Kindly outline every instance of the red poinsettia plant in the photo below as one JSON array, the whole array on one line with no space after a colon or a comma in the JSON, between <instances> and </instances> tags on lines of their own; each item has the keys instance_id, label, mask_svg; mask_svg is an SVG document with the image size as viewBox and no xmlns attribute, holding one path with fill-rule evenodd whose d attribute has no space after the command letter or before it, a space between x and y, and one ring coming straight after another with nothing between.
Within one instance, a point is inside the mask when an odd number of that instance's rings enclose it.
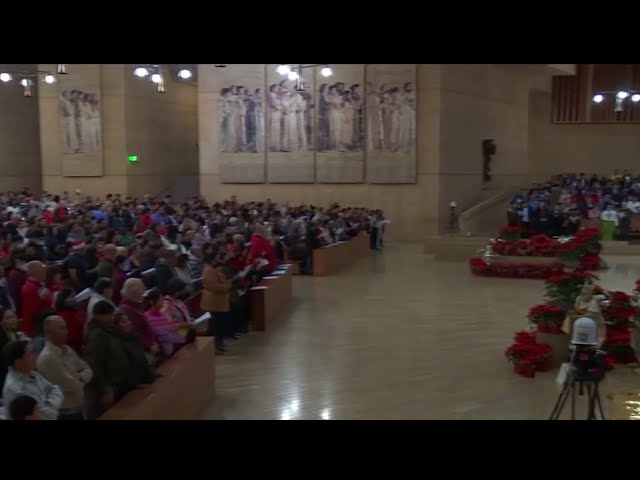
<instances>
[{"instance_id":1,"label":"red poinsettia plant","mask_svg":"<svg viewBox=\"0 0 640 480\"><path fill-rule=\"evenodd\" d=\"M545 333L561 333L562 324L566 315L566 311L562 308L558 306L547 304L542 304L534 306L530 309L527 316L530 322L535 325L538 332Z\"/></svg>"},{"instance_id":2,"label":"red poinsettia plant","mask_svg":"<svg viewBox=\"0 0 640 480\"><path fill-rule=\"evenodd\" d=\"M481 276L486 276L510 278L545 279L552 275L560 272L564 269L564 265L558 262L554 262L549 264L527 263L518 263L494 261L490 263L480 257L473 257L469 259L469 265L473 274Z\"/></svg>"},{"instance_id":3,"label":"red poinsettia plant","mask_svg":"<svg viewBox=\"0 0 640 480\"><path fill-rule=\"evenodd\" d=\"M560 305L568 310L573 307L575 301L585 284L592 284L598 277L582 269L577 269L569 272L560 272L549 276L546 281L545 288L545 296L549 302L553 302L556 305Z\"/></svg>"},{"instance_id":4,"label":"red poinsettia plant","mask_svg":"<svg viewBox=\"0 0 640 480\"><path fill-rule=\"evenodd\" d=\"M601 250L600 235L600 231L596 228L585 228L576 232L573 237L559 244L557 250L558 257L565 261L584 268L598 268L600 264L599 254Z\"/></svg>"},{"instance_id":5,"label":"red poinsettia plant","mask_svg":"<svg viewBox=\"0 0 640 480\"><path fill-rule=\"evenodd\" d=\"M500 230L500 238L507 240L515 240L520 238L521 230L519 226L515 225L503 225Z\"/></svg>"},{"instance_id":6,"label":"red poinsettia plant","mask_svg":"<svg viewBox=\"0 0 640 480\"><path fill-rule=\"evenodd\" d=\"M607 307L603 308L603 314L606 322L611 325L628 325L634 320L638 313L638 309L632 304L630 295L627 294L621 291L613 291L608 294L609 303Z\"/></svg>"},{"instance_id":7,"label":"red poinsettia plant","mask_svg":"<svg viewBox=\"0 0 640 480\"><path fill-rule=\"evenodd\" d=\"M572 237L563 241L552 238L545 234L532 235L529 239L519 239L519 235L513 237L515 227L505 226L501 231L501 238L492 240L490 244L493 252L499 255L514 256L558 257L573 266L588 269L598 269L601 264L599 253L602 248L599 241L600 235L599 229L589 228L580 230Z\"/></svg>"},{"instance_id":8,"label":"red poinsettia plant","mask_svg":"<svg viewBox=\"0 0 640 480\"><path fill-rule=\"evenodd\" d=\"M551 351L550 345L537 343L535 337L535 333L528 331L522 331L514 333L514 343L505 350L505 355L507 359L513 362L516 373L528 377L533 377L536 371L546 371L550 369Z\"/></svg>"}]
</instances>

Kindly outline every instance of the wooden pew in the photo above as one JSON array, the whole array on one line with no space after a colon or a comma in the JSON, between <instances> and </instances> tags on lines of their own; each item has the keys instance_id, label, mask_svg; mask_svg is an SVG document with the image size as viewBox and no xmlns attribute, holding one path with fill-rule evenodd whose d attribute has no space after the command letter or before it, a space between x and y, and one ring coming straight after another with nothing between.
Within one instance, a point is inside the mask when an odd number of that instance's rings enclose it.
<instances>
[{"instance_id":1,"label":"wooden pew","mask_svg":"<svg viewBox=\"0 0 640 480\"><path fill-rule=\"evenodd\" d=\"M194 343L185 346L159 367L157 371L161 376L150 387L132 390L98 419L100 420L191 420L198 419L201 413L215 396L215 350L213 337L197 337Z\"/></svg>"},{"instance_id":2,"label":"wooden pew","mask_svg":"<svg viewBox=\"0 0 640 480\"><path fill-rule=\"evenodd\" d=\"M287 267L285 273L278 275L274 274L264 279L256 286L250 289L249 293L251 326L253 331L265 331L268 327L283 310L286 309L292 297L292 274L291 267Z\"/></svg>"},{"instance_id":3,"label":"wooden pew","mask_svg":"<svg viewBox=\"0 0 640 480\"><path fill-rule=\"evenodd\" d=\"M364 257L369 250L369 236L362 233L348 241L316 249L313 250L313 276L324 276L333 274L338 272L347 266Z\"/></svg>"},{"instance_id":4,"label":"wooden pew","mask_svg":"<svg viewBox=\"0 0 640 480\"><path fill-rule=\"evenodd\" d=\"M301 263L300 261L292 260L290 257L290 248L292 248L285 245L284 246L284 260L286 264L290 264L291 265L290 269L292 275L300 275L301 267Z\"/></svg>"}]
</instances>

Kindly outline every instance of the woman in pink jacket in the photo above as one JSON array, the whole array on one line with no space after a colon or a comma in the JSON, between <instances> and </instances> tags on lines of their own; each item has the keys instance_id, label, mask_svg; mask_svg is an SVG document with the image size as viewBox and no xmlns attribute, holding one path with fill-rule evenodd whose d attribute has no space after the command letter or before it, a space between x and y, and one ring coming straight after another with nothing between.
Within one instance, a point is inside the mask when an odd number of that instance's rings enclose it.
<instances>
[{"instance_id":1,"label":"woman in pink jacket","mask_svg":"<svg viewBox=\"0 0 640 480\"><path fill-rule=\"evenodd\" d=\"M154 288L145 293L145 297L148 307L145 312L145 316L154 336L155 341L160 347L160 352L164 358L168 358L179 348L185 343L185 337L177 334L178 325L168 319L162 311L164 300L159 290Z\"/></svg>"}]
</instances>

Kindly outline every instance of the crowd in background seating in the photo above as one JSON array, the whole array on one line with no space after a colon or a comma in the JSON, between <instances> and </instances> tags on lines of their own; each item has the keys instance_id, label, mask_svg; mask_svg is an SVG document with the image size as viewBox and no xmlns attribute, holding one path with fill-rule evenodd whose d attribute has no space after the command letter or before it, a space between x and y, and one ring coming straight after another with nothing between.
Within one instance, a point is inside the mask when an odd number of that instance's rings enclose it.
<instances>
[{"instance_id":1,"label":"crowd in background seating","mask_svg":"<svg viewBox=\"0 0 640 480\"><path fill-rule=\"evenodd\" d=\"M0 346L4 355L0 368L5 416L14 419L95 419L132 389L148 387L155 379L155 368L198 335L216 336L216 354L224 354L234 340L248 331L248 289L283 262L286 250L290 259L301 263L303 273L312 273L312 250L368 231L371 249L380 249L386 220L381 211L362 208L277 205L270 200L240 204L236 198L209 206L201 196L176 204L171 197L133 199L111 194L102 200L75 194L33 196L28 190L0 195L0 262ZM211 313L210 321L196 324L184 300L201 290L200 310Z\"/></svg>"},{"instance_id":2,"label":"crowd in background seating","mask_svg":"<svg viewBox=\"0 0 640 480\"><path fill-rule=\"evenodd\" d=\"M617 170L610 176L588 175L583 173L557 175L544 184L536 184L526 194L518 193L513 197L507 211L507 223L512 226L519 226L524 237L542 233L551 236L573 235L582 226L597 227L601 229L604 240L623 239L628 238L632 231L637 231L636 222L640 221L640 175L635 175L627 170L620 174Z\"/></svg>"}]
</instances>

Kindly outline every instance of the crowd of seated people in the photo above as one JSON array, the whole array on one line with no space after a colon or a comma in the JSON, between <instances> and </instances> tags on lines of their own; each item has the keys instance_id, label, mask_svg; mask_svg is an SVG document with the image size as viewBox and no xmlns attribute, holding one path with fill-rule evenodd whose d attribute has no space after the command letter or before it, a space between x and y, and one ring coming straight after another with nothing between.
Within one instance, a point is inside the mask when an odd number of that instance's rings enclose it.
<instances>
[{"instance_id":1,"label":"crowd of seated people","mask_svg":"<svg viewBox=\"0 0 640 480\"><path fill-rule=\"evenodd\" d=\"M380 249L386 222L381 211L356 208L275 205L272 201L239 203L236 198L210 206L200 196L175 205L171 197L134 199L109 194L104 201L88 197L44 194L40 199L27 192L0 194L0 331L2 403L6 419L96 419L132 389L147 388L156 379L156 368L199 334L216 336L216 354L224 354L241 335L249 332L248 289L283 262L285 250L311 272L312 249L347 239L367 230L371 235L371 248ZM196 322L185 302L194 292L201 292L199 311L211 313L208 322Z\"/></svg>"},{"instance_id":2,"label":"crowd of seated people","mask_svg":"<svg viewBox=\"0 0 640 480\"><path fill-rule=\"evenodd\" d=\"M519 226L524 238L533 234L546 234L550 236L572 235L582 227L597 227L601 229L603 240L626 239L632 231L638 230L637 226L640 221L640 175L635 175L626 170L622 174L617 171L607 177L594 174L564 174L555 176L545 183L534 185L526 194L520 193L513 197L507 211L507 224L513 226Z\"/></svg>"}]
</instances>

